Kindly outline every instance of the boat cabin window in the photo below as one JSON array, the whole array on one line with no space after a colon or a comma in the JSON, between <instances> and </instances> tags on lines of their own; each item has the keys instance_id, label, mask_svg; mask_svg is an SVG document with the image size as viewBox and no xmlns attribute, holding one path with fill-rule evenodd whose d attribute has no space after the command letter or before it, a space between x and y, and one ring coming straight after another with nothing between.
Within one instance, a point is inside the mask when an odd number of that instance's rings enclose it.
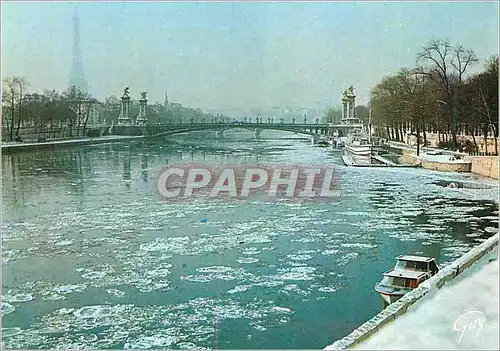
<instances>
[{"instance_id":1,"label":"boat cabin window","mask_svg":"<svg viewBox=\"0 0 500 351\"><path fill-rule=\"evenodd\" d=\"M428 269L428 263L426 262L419 262L411 261L399 260L396 265L395 269L405 269L423 271L427 271Z\"/></svg>"},{"instance_id":2,"label":"boat cabin window","mask_svg":"<svg viewBox=\"0 0 500 351\"><path fill-rule=\"evenodd\" d=\"M411 288L412 289L416 287L416 281L415 279L411 279L395 277L391 277L385 276L380 284L392 286L399 287Z\"/></svg>"}]
</instances>

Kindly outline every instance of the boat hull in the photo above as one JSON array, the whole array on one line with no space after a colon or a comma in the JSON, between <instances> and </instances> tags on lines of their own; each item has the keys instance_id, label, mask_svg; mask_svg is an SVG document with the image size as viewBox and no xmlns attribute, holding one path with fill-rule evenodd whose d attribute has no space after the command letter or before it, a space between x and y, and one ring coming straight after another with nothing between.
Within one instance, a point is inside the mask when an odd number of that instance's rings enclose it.
<instances>
[{"instance_id":1,"label":"boat hull","mask_svg":"<svg viewBox=\"0 0 500 351\"><path fill-rule=\"evenodd\" d=\"M397 301L398 300L402 297L404 296L404 294L398 295L393 295L381 293L379 291L379 293L383 299L388 303L386 304L392 304L392 303Z\"/></svg>"},{"instance_id":2,"label":"boat hull","mask_svg":"<svg viewBox=\"0 0 500 351\"><path fill-rule=\"evenodd\" d=\"M401 288L397 288L391 287L384 285L376 284L375 289L388 304L390 304L398 300L402 297L407 293L411 291L411 289Z\"/></svg>"}]
</instances>

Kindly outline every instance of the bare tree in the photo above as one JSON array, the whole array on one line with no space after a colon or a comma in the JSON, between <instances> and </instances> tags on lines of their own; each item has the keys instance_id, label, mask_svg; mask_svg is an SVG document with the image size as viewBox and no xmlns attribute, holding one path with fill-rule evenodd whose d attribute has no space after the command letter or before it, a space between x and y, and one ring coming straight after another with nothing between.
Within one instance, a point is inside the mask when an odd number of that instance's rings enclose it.
<instances>
[{"instance_id":1,"label":"bare tree","mask_svg":"<svg viewBox=\"0 0 500 351\"><path fill-rule=\"evenodd\" d=\"M73 135L73 128L76 124L76 130L77 136L79 136L80 128L85 121L87 117L87 111L89 108L88 103L90 96L88 93L84 92L75 86L72 86L63 93L64 99L72 112L69 117L70 137L74 136Z\"/></svg>"},{"instance_id":2,"label":"bare tree","mask_svg":"<svg viewBox=\"0 0 500 351\"><path fill-rule=\"evenodd\" d=\"M15 106L17 94L16 90L17 86L16 82L15 82L14 78L10 77L3 80L3 86L2 102L8 104L10 108L10 120L9 122L10 126L9 131L10 141L14 141L13 135L15 120Z\"/></svg>"},{"instance_id":3,"label":"bare tree","mask_svg":"<svg viewBox=\"0 0 500 351\"><path fill-rule=\"evenodd\" d=\"M84 100L84 104L83 107L85 119L84 118L83 131L83 135L85 135L86 130L89 117L92 110L92 109L96 107L98 102L95 98L89 97L88 97Z\"/></svg>"},{"instance_id":4,"label":"bare tree","mask_svg":"<svg viewBox=\"0 0 500 351\"><path fill-rule=\"evenodd\" d=\"M434 39L429 42L417 56L417 63L422 63L427 64L426 68L422 66L418 68L422 73L426 74L432 79L439 83L445 96L445 102L448 108L453 145L455 148L457 145L456 133L457 127L457 113L459 105L460 94L466 72L469 67L478 60L473 50L465 49L460 43L454 47L451 44L449 39Z\"/></svg>"},{"instance_id":5,"label":"bare tree","mask_svg":"<svg viewBox=\"0 0 500 351\"><path fill-rule=\"evenodd\" d=\"M464 100L467 105L469 111L476 117L473 121L476 129L480 129L483 134L484 138L485 151L488 152L487 145L487 140L490 129L493 133L495 145L495 154L498 150L497 140L498 132L498 58L492 58L486 62L485 70L474 75L467 80L467 84L464 87Z\"/></svg>"},{"instance_id":6,"label":"bare tree","mask_svg":"<svg viewBox=\"0 0 500 351\"><path fill-rule=\"evenodd\" d=\"M25 92L25 89L30 85L24 77L14 77L14 82L19 86L18 109L18 119L16 133L16 137L18 137L23 115L22 111L24 94L23 93L23 89Z\"/></svg>"}]
</instances>

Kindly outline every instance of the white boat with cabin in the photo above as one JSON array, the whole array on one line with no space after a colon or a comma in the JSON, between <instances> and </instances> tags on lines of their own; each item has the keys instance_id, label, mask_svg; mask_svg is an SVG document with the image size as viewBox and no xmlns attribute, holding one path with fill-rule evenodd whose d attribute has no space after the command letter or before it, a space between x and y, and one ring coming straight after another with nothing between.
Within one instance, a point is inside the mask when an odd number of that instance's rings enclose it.
<instances>
[{"instance_id":1,"label":"white boat with cabin","mask_svg":"<svg viewBox=\"0 0 500 351\"><path fill-rule=\"evenodd\" d=\"M372 155L373 150L372 145L368 137L364 133L360 132L355 132L349 136L347 141L345 145L345 150L352 154L356 156L366 156L368 157Z\"/></svg>"},{"instance_id":2,"label":"white boat with cabin","mask_svg":"<svg viewBox=\"0 0 500 351\"><path fill-rule=\"evenodd\" d=\"M401 270L397 269L393 269L383 274L385 275L381 282L376 285L375 289L388 304L393 303L415 288L426 279L427 274L425 272Z\"/></svg>"},{"instance_id":3,"label":"white boat with cabin","mask_svg":"<svg viewBox=\"0 0 500 351\"><path fill-rule=\"evenodd\" d=\"M361 129L362 130L357 130L350 134L346 143L345 148L348 152L356 156L360 156L371 157L374 153L371 137L371 107L369 113L369 122L367 130Z\"/></svg>"},{"instance_id":4,"label":"white boat with cabin","mask_svg":"<svg viewBox=\"0 0 500 351\"><path fill-rule=\"evenodd\" d=\"M397 262L394 268L385 273L383 278L380 282L376 284L375 289L388 304L396 301L407 293L416 288L423 282L436 274L439 270L435 262L434 258L406 255L402 255L397 258Z\"/></svg>"}]
</instances>

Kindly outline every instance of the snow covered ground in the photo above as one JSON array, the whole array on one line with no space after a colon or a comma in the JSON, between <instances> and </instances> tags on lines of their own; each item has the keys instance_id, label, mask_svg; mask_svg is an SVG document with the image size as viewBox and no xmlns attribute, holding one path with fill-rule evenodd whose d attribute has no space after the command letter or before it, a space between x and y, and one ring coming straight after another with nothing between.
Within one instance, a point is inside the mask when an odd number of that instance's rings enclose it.
<instances>
[{"instance_id":1,"label":"snow covered ground","mask_svg":"<svg viewBox=\"0 0 500 351\"><path fill-rule=\"evenodd\" d=\"M416 303L415 307L386 326L368 339L360 343L356 349L389 349L393 350L412 349L466 349L499 350L499 261L488 262L492 257L496 257L498 253L496 249L484 257L452 282Z\"/></svg>"}]
</instances>

